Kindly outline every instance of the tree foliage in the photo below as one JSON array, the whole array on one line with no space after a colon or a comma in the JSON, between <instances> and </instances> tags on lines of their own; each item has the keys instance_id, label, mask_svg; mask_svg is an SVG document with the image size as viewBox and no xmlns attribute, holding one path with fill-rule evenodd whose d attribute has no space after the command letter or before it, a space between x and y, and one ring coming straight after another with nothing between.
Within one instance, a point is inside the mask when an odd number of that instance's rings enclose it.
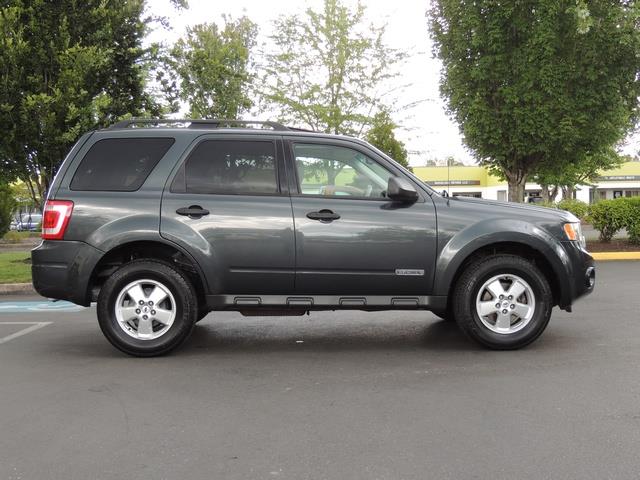
<instances>
[{"instance_id":1,"label":"tree foliage","mask_svg":"<svg viewBox=\"0 0 640 480\"><path fill-rule=\"evenodd\" d=\"M0 182L0 238L2 238L9 229L13 212L16 205L10 186L6 183Z\"/></svg>"},{"instance_id":2,"label":"tree foliage","mask_svg":"<svg viewBox=\"0 0 640 480\"><path fill-rule=\"evenodd\" d=\"M141 43L146 31L143 0L132 0L125 2L86 0L81 4L73 0L13 0L4 3L0 10L0 154L3 169L10 177L24 180L37 204L41 203L52 179L64 156L80 135L88 130L108 124L125 115L159 114L158 109L144 89L146 72L145 53Z\"/></svg>"},{"instance_id":3,"label":"tree foliage","mask_svg":"<svg viewBox=\"0 0 640 480\"><path fill-rule=\"evenodd\" d=\"M604 154L622 138L635 121L640 90L637 73L640 69L640 33L637 4L633 1L585 0L527 0L515 2L496 2L492 0L435 0L429 12L431 34L435 44L435 52L442 62L441 92L446 99L449 111L459 124L465 142L485 165L508 180L510 200L522 201L524 184L528 177L540 168L574 166Z\"/></svg>"},{"instance_id":4,"label":"tree foliage","mask_svg":"<svg viewBox=\"0 0 640 480\"><path fill-rule=\"evenodd\" d=\"M381 109L373 118L372 124L365 137L366 141L376 147L397 162L407 168L409 167L408 158L408 154L403 142L395 138L394 130L398 127L392 119L387 109Z\"/></svg>"},{"instance_id":5,"label":"tree foliage","mask_svg":"<svg viewBox=\"0 0 640 480\"><path fill-rule=\"evenodd\" d=\"M249 90L252 79L250 72L250 53L256 43L257 25L246 17L242 17L237 20L225 17L224 26L218 27L215 23L201 24L188 29L186 37L178 41L171 52L176 73L179 79L179 97L190 105L190 116L197 118L237 118L252 107L253 103Z\"/></svg>"},{"instance_id":6,"label":"tree foliage","mask_svg":"<svg viewBox=\"0 0 640 480\"><path fill-rule=\"evenodd\" d=\"M571 199L576 186L592 183L603 171L615 168L623 163L624 158L617 153L613 147L596 154L587 154L581 159L571 163L565 162L547 163L537 168L537 171L533 177L537 183L541 185L543 192L543 199L548 200L554 199L558 189L562 191L564 199Z\"/></svg>"},{"instance_id":7,"label":"tree foliage","mask_svg":"<svg viewBox=\"0 0 640 480\"><path fill-rule=\"evenodd\" d=\"M304 15L281 16L274 24L274 33L271 37L274 47L273 51L265 53L264 76L262 93L269 107L278 110L282 120L323 132L359 136L372 120L373 114L381 103L381 90L384 81L394 77L391 67L403 58L403 54L385 45L383 38L384 28L365 24L365 8L359 1L352 11L339 0L325 0L322 11L308 9Z\"/></svg>"}]
</instances>

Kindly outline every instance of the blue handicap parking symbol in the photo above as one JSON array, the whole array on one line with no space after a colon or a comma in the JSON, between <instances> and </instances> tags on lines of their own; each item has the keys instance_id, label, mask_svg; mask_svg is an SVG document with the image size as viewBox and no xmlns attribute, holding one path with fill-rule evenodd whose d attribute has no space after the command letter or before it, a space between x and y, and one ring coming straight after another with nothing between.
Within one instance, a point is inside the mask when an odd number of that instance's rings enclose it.
<instances>
[{"instance_id":1,"label":"blue handicap parking symbol","mask_svg":"<svg viewBox=\"0 0 640 480\"><path fill-rule=\"evenodd\" d=\"M86 308L66 301L60 301L56 302L48 301L12 301L8 302L0 302L0 313L20 313L55 312L78 312L83 310Z\"/></svg>"}]
</instances>

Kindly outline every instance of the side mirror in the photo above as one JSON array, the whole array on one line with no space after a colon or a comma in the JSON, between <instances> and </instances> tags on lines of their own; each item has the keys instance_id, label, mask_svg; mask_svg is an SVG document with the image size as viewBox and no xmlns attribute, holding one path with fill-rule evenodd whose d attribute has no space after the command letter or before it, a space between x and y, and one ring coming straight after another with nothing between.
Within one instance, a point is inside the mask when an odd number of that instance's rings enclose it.
<instances>
[{"instance_id":1,"label":"side mirror","mask_svg":"<svg viewBox=\"0 0 640 480\"><path fill-rule=\"evenodd\" d=\"M386 195L390 199L404 203L413 203L417 201L419 197L416 188L407 180L400 177L389 177Z\"/></svg>"}]
</instances>

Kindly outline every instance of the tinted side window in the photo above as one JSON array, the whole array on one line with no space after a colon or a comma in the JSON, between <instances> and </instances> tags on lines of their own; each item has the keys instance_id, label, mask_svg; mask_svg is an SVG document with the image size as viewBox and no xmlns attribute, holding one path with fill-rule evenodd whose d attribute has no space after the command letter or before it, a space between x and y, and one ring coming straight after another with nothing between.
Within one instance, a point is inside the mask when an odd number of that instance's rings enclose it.
<instances>
[{"instance_id":1,"label":"tinted side window","mask_svg":"<svg viewBox=\"0 0 640 480\"><path fill-rule=\"evenodd\" d=\"M80 163L69 186L73 190L98 191L134 191L139 189L150 173L174 142L174 138L119 138L100 140L91 147Z\"/></svg>"},{"instance_id":2,"label":"tinted side window","mask_svg":"<svg viewBox=\"0 0 640 480\"><path fill-rule=\"evenodd\" d=\"M209 140L201 142L186 159L184 175L186 193L207 194L276 194L279 190L277 179L274 142L265 141L246 141Z\"/></svg>"}]
</instances>

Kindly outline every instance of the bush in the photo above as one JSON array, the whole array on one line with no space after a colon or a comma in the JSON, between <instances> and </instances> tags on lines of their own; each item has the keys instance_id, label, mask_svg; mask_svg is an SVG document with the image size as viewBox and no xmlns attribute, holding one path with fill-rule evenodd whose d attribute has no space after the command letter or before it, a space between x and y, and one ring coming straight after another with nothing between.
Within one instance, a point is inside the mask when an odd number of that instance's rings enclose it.
<instances>
[{"instance_id":1,"label":"bush","mask_svg":"<svg viewBox=\"0 0 640 480\"><path fill-rule=\"evenodd\" d=\"M583 201L572 199L564 199L557 203L557 208L568 211L577 217L578 219L583 220L587 217L589 210L589 205Z\"/></svg>"},{"instance_id":2,"label":"bush","mask_svg":"<svg viewBox=\"0 0 640 480\"><path fill-rule=\"evenodd\" d=\"M630 242L636 244L640 244L640 197L633 197L629 198L620 198L612 200L603 200L591 206L589 210L589 215L595 228L600 231L600 240L604 242L609 242L616 233L623 228L626 228L629 235Z\"/></svg>"},{"instance_id":3,"label":"bush","mask_svg":"<svg viewBox=\"0 0 640 480\"><path fill-rule=\"evenodd\" d=\"M15 200L8 184L0 184L0 238L9 231L9 229L12 217L12 213L15 207Z\"/></svg>"},{"instance_id":4,"label":"bush","mask_svg":"<svg viewBox=\"0 0 640 480\"><path fill-rule=\"evenodd\" d=\"M640 197L633 197L624 199L627 205L626 228L629 235L629 241L634 244L640 245Z\"/></svg>"},{"instance_id":5,"label":"bush","mask_svg":"<svg viewBox=\"0 0 640 480\"><path fill-rule=\"evenodd\" d=\"M551 201L544 201L534 204L537 206L543 207L556 209L558 208L556 204L557 203L555 203Z\"/></svg>"},{"instance_id":6,"label":"bush","mask_svg":"<svg viewBox=\"0 0 640 480\"><path fill-rule=\"evenodd\" d=\"M629 222L627 218L629 208L627 199L622 198L611 200L602 200L590 206L589 211L589 216L594 228L600 232L600 241L609 243L613 236L621 229L626 227Z\"/></svg>"}]
</instances>

